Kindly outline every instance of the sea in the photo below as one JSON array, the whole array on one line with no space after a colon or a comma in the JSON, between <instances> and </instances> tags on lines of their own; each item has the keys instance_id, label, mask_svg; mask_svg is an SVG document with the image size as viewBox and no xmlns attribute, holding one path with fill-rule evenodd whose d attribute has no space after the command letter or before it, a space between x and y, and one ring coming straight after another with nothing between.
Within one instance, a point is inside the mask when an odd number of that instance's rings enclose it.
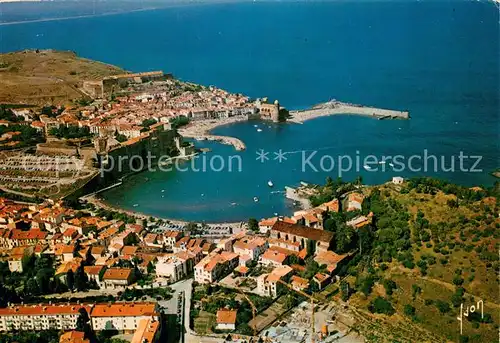
<instances>
[{"instance_id":1,"label":"sea","mask_svg":"<svg viewBox=\"0 0 500 343\"><path fill-rule=\"evenodd\" d=\"M126 179L123 185L99 195L112 205L156 216L202 222L227 222L290 214L297 208L293 202L285 198L284 186L297 186L300 182L321 183L328 177L352 180L360 176L365 184L381 184L395 177L433 176L468 186L492 186L497 179L490 174L499 166L499 10L492 1L389 1L254 2L196 5L105 16L17 24L0 26L0 52L6 52L30 48L72 50L84 57L116 65L131 71L161 70L173 73L177 78L206 85L212 85L255 98L266 97L289 109L303 109L331 99L377 107L410 111L410 120L382 120L350 115L339 115L314 119L301 124L290 123L278 124L251 121L216 128L212 133L237 137L245 142L247 149L238 153L233 147L213 142L196 142L197 147L210 149L193 160L172 166L170 170L141 172ZM384 156L395 158L403 165L393 162L379 163Z\"/></svg>"}]
</instances>

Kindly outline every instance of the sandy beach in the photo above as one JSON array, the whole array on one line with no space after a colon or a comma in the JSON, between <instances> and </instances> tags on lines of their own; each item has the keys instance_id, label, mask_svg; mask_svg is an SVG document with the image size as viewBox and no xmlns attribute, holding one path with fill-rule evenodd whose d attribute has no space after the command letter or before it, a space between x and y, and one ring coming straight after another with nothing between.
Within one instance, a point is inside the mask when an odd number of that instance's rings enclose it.
<instances>
[{"instance_id":1,"label":"sandy beach","mask_svg":"<svg viewBox=\"0 0 500 343\"><path fill-rule=\"evenodd\" d=\"M158 220L168 221L170 224L184 226L191 222L187 221L179 220L167 218L148 215L140 212L126 210L116 207L104 202L103 200L94 195L90 195L82 198L92 204L97 208L101 208L107 210L126 214L142 220L145 219L153 218L157 221ZM222 223L205 223L210 226L231 227L235 233L247 224L244 222L227 222Z\"/></svg>"},{"instance_id":2,"label":"sandy beach","mask_svg":"<svg viewBox=\"0 0 500 343\"><path fill-rule=\"evenodd\" d=\"M209 131L217 127L231 124L248 120L246 116L236 116L222 119L192 121L191 123L184 127L178 130L179 134L184 137L192 138L198 140L211 140L220 142L223 144L233 145L236 150L240 151L246 149L244 142L237 138L234 137L211 135Z\"/></svg>"}]
</instances>

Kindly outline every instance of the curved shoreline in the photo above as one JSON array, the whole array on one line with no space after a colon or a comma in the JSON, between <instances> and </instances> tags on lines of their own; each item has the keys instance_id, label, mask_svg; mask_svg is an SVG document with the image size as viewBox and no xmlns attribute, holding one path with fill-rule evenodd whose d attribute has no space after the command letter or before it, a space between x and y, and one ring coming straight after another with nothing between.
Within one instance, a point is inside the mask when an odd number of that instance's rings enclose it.
<instances>
[{"instance_id":1,"label":"curved shoreline","mask_svg":"<svg viewBox=\"0 0 500 343\"><path fill-rule=\"evenodd\" d=\"M230 3L234 3L237 1L231 0L216 0L218 1L204 2L200 2L190 3L192 2L180 3L166 4L159 7L149 7L133 9L116 12L109 12L97 14L88 14L60 17L43 18L28 20L22 20L6 22L0 22L0 26L16 25L33 23L48 22L61 20L82 19L88 18L108 16L141 12L183 7L199 5L210 5ZM2 4L7 4L10 2L6 2Z\"/></svg>"},{"instance_id":2,"label":"curved shoreline","mask_svg":"<svg viewBox=\"0 0 500 343\"><path fill-rule=\"evenodd\" d=\"M20 21L4 22L0 22L0 26L16 25L34 23L48 22L55 21L64 20L81 19L97 17L111 16L114 15L125 14L139 12L157 10L162 8L152 7L154 8L145 8L132 10L128 10L119 12L112 12L97 14L78 15L65 17L44 18L29 20Z\"/></svg>"},{"instance_id":3,"label":"curved shoreline","mask_svg":"<svg viewBox=\"0 0 500 343\"><path fill-rule=\"evenodd\" d=\"M167 221L171 224L184 226L190 223L204 223L211 226L227 226L233 229L241 229L246 226L246 222L242 221L238 222L207 222L189 221L156 216L152 215L148 215L144 213L136 211L127 210L110 204L101 199L97 198L94 194L90 196L84 197L87 202L93 204L97 208L101 208L110 211L122 213L134 217L138 219L143 219L148 220L149 218L153 218L156 220L160 220Z\"/></svg>"}]
</instances>

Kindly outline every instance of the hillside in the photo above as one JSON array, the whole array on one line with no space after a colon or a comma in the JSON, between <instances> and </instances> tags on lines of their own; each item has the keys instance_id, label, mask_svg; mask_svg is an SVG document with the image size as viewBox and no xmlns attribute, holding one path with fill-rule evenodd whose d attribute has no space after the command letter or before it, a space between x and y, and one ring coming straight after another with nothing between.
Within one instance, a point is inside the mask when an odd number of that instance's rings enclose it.
<instances>
[{"instance_id":1,"label":"hillside","mask_svg":"<svg viewBox=\"0 0 500 343\"><path fill-rule=\"evenodd\" d=\"M93 80L112 75L123 73L122 69L106 64L78 57L75 53L49 50L28 50L19 52L0 54L0 103L11 104L50 105L60 105L77 98L85 96L79 90L84 80Z\"/></svg>"},{"instance_id":2,"label":"hillside","mask_svg":"<svg viewBox=\"0 0 500 343\"><path fill-rule=\"evenodd\" d=\"M372 342L493 342L498 340L498 328L500 309L500 295L498 289L500 226L498 189L466 188L437 180L421 178L408 181L401 186L390 183L380 186L371 186L362 188L366 198L362 209L363 214L373 213L373 224L360 228L352 235L341 223L349 213L335 216L325 222L325 229L334 231L337 241L335 249L339 253L361 249L354 260L344 269L345 281L341 284L338 298L348 302L356 315L359 324L358 329ZM459 315L461 303L466 308L477 304L481 299L484 303L484 318L478 309L474 315L463 316L463 334L460 335ZM323 194L328 193L327 186L323 186Z\"/></svg>"}]
</instances>

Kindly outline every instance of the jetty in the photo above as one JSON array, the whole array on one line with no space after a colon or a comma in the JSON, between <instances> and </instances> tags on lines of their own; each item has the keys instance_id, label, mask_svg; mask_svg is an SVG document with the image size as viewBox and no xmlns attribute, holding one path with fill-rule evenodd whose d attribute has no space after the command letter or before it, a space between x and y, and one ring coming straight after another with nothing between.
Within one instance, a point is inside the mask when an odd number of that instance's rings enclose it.
<instances>
[{"instance_id":1,"label":"jetty","mask_svg":"<svg viewBox=\"0 0 500 343\"><path fill-rule=\"evenodd\" d=\"M205 140L216 141L223 144L232 145L237 151L241 151L247 149L243 141L234 137L214 135L210 134L210 130L220 126L227 125L239 122L247 121L249 117L241 115L217 120L206 120L192 121L189 125L178 130L179 134L184 137L194 139L200 141Z\"/></svg>"},{"instance_id":2,"label":"jetty","mask_svg":"<svg viewBox=\"0 0 500 343\"><path fill-rule=\"evenodd\" d=\"M311 109L289 111L290 117L286 120L290 122L302 123L307 120L325 116L341 114L353 114L374 117L378 119L410 119L409 111L404 111L385 109L354 104L341 102L336 100L333 100L314 106Z\"/></svg>"},{"instance_id":3,"label":"jetty","mask_svg":"<svg viewBox=\"0 0 500 343\"><path fill-rule=\"evenodd\" d=\"M206 140L215 141L228 145L232 145L237 151L241 151L246 149L246 147L244 143L240 139L233 137L226 136L208 135L192 135L194 136L187 135L183 135L184 137L188 137L199 141Z\"/></svg>"}]
</instances>

